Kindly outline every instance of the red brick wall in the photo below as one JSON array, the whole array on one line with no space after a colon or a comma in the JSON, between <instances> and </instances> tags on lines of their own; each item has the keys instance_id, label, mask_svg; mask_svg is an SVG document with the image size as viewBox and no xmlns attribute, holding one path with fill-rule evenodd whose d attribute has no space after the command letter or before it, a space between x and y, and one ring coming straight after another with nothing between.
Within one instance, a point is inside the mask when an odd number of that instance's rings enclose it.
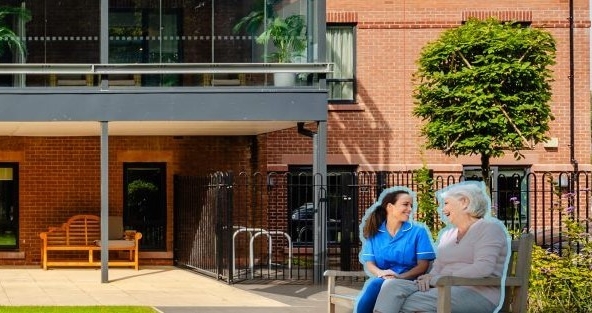
<instances>
[{"instance_id":1,"label":"red brick wall","mask_svg":"<svg viewBox=\"0 0 592 313\"><path fill-rule=\"evenodd\" d=\"M40 259L40 242L39 233L51 226L59 226L71 216L77 214L100 214L100 143L98 137L2 137L0 143L3 148L0 152L0 162L19 162L19 175L20 251L25 253L25 259L3 259L0 252L0 264L38 264ZM227 170L252 172L252 137L111 137L109 141L109 206L111 215L121 215L123 203L123 162L167 162L167 204L168 216L167 251L172 252L173 198L173 175L189 175L201 174L215 170ZM168 260L142 260L142 263L172 263Z\"/></svg>"},{"instance_id":2,"label":"red brick wall","mask_svg":"<svg viewBox=\"0 0 592 313\"><path fill-rule=\"evenodd\" d=\"M460 25L463 20L470 16L496 16L501 18L530 21L533 27L540 27L552 33L557 42L557 63L554 67L555 77L553 84L552 110L556 119L551 124L550 136L558 138L558 149L546 150L541 143L533 151L524 151L525 159L516 161L511 154L499 159L492 160L492 165L532 165L533 171L562 170L571 170L570 157L569 100L569 43L568 0L486 1L388 1L327 0L327 22L348 22L357 24L357 105L340 109L339 105L331 105L328 124L328 164L356 164L363 170L387 170L412 169L421 166L421 147L425 140L419 136L420 121L410 115L414 105L411 95L413 88L411 80L421 48L429 41L435 40L443 30ZM582 170L592 170L590 163L591 146L590 141L590 110L589 5L587 0L574 0L575 98L575 157ZM311 163L312 146L310 138L297 135L295 129L269 134L268 167L274 169L287 168L288 164ZM458 171L465 165L480 165L479 157L447 157L438 151L426 151L424 155L429 166L437 171Z\"/></svg>"}]
</instances>

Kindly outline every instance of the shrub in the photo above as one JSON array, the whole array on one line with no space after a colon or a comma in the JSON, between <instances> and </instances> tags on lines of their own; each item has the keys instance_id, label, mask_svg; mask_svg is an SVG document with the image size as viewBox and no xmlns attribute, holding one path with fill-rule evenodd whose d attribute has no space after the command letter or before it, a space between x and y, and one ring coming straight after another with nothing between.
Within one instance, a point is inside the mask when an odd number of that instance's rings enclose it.
<instances>
[{"instance_id":1,"label":"shrub","mask_svg":"<svg viewBox=\"0 0 592 313\"><path fill-rule=\"evenodd\" d=\"M549 253L540 247L535 246L533 250L533 257L530 280L528 306L529 306L528 313L539 313L568 312L579 313L592 312L592 299L590 296L592 293L592 270L587 266L575 263L573 259L565 257L561 257L553 253Z\"/></svg>"},{"instance_id":2,"label":"shrub","mask_svg":"<svg viewBox=\"0 0 592 313\"><path fill-rule=\"evenodd\" d=\"M543 250L541 247L535 246L533 252L528 301L530 313L539 313L568 312L581 313L592 312L592 263L592 242L589 235L586 231L585 221L579 221L574 211L574 194L568 193L561 195L559 189L554 185L559 199L554 208L564 214L562 220L565 227L565 241L555 253Z\"/></svg>"}]
</instances>

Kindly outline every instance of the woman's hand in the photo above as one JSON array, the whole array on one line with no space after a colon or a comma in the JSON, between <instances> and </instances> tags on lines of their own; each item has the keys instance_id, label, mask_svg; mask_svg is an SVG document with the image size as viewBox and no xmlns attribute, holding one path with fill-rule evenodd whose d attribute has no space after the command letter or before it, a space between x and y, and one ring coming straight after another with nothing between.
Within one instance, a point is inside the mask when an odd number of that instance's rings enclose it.
<instances>
[{"instance_id":1,"label":"woman's hand","mask_svg":"<svg viewBox=\"0 0 592 313\"><path fill-rule=\"evenodd\" d=\"M399 275L395 272L390 269L385 269L387 270L382 270L378 271L378 273L377 277L384 278L382 279L387 279L398 278Z\"/></svg>"},{"instance_id":2,"label":"woman's hand","mask_svg":"<svg viewBox=\"0 0 592 313\"><path fill-rule=\"evenodd\" d=\"M424 292L429 290L430 288L430 281L432 277L431 275L427 274L426 274L418 277L416 281L419 290Z\"/></svg>"}]
</instances>

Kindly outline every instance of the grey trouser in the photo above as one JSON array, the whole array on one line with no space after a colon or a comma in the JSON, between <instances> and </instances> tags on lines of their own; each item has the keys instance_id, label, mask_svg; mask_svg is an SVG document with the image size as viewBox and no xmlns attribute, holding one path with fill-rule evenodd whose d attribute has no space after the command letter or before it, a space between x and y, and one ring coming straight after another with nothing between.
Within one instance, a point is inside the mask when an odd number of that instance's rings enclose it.
<instances>
[{"instance_id":1,"label":"grey trouser","mask_svg":"<svg viewBox=\"0 0 592 313\"><path fill-rule=\"evenodd\" d=\"M377 299L374 309L374 313L401 313L424 312L436 312L437 294L437 288L432 288L425 292L419 291L415 282L406 280L396 279L391 279L384 282ZM451 292L451 304L453 313L493 313L497 306L492 303L475 291L464 287L452 287Z\"/></svg>"}]
</instances>

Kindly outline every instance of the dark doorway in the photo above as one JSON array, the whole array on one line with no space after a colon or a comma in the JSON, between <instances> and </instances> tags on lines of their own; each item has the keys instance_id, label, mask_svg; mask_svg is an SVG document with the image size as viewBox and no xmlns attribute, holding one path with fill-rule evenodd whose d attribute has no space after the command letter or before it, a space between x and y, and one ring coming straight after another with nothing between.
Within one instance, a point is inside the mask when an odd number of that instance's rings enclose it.
<instances>
[{"instance_id":1,"label":"dark doorway","mask_svg":"<svg viewBox=\"0 0 592 313\"><path fill-rule=\"evenodd\" d=\"M139 243L142 250L162 251L166 250L166 163L124 163L124 203L125 203L123 215L125 229L133 229L141 232L143 236Z\"/></svg>"},{"instance_id":2,"label":"dark doorway","mask_svg":"<svg viewBox=\"0 0 592 313\"><path fill-rule=\"evenodd\" d=\"M18 164L14 163L0 163L0 250L13 250L18 248L19 228L19 216L18 218L19 209L18 198L19 200L18 187Z\"/></svg>"}]
</instances>

